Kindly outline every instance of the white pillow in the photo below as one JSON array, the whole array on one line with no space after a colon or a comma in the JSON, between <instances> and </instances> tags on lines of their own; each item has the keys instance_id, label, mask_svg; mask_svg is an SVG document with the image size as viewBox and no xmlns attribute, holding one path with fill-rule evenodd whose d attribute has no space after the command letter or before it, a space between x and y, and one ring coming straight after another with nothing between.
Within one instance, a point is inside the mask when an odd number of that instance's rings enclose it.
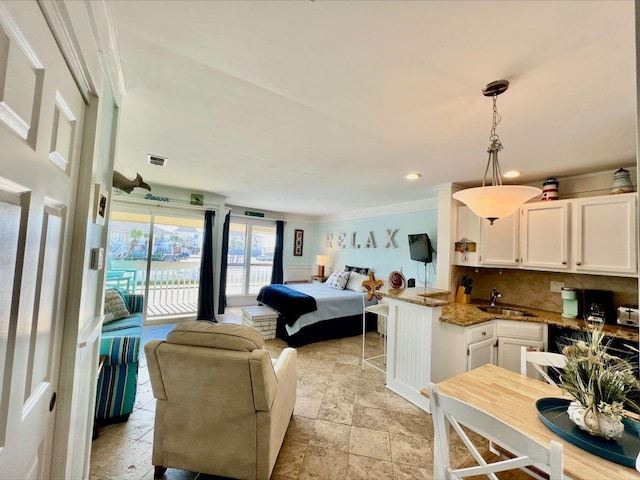
<instances>
[{"instance_id":1,"label":"white pillow","mask_svg":"<svg viewBox=\"0 0 640 480\"><path fill-rule=\"evenodd\" d=\"M337 270L334 270L324 283L328 285L331 284L329 283L335 282L336 278L340 275L341 272Z\"/></svg>"},{"instance_id":2,"label":"white pillow","mask_svg":"<svg viewBox=\"0 0 640 480\"><path fill-rule=\"evenodd\" d=\"M361 282L368 280L368 276L359 274L355 271L351 271L349 279L347 284L345 288L349 290L352 290L356 292L362 292L364 289Z\"/></svg>"},{"instance_id":3,"label":"white pillow","mask_svg":"<svg viewBox=\"0 0 640 480\"><path fill-rule=\"evenodd\" d=\"M105 299L104 310L105 316L103 324L106 324L113 321L131 316L119 291L115 289L107 289L105 292Z\"/></svg>"},{"instance_id":4,"label":"white pillow","mask_svg":"<svg viewBox=\"0 0 640 480\"><path fill-rule=\"evenodd\" d=\"M337 272L337 274L334 278L333 274L327 281L327 285L332 288L338 289L339 290L343 290L347 284L350 276L350 272Z\"/></svg>"}]
</instances>

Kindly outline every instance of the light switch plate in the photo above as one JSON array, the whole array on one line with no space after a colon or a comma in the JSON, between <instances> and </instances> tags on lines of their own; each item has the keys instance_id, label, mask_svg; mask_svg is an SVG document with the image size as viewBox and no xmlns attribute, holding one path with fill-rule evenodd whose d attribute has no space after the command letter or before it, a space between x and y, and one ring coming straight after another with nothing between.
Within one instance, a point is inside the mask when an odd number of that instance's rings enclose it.
<instances>
[{"instance_id":1,"label":"light switch plate","mask_svg":"<svg viewBox=\"0 0 640 480\"><path fill-rule=\"evenodd\" d=\"M564 282L559 282L551 281L550 284L550 291L553 292L561 292L561 291L564 286Z\"/></svg>"},{"instance_id":2,"label":"light switch plate","mask_svg":"<svg viewBox=\"0 0 640 480\"><path fill-rule=\"evenodd\" d=\"M103 268L104 254L104 248L100 247L101 248L93 248L91 251L91 263L90 268L94 270L100 270Z\"/></svg>"}]
</instances>

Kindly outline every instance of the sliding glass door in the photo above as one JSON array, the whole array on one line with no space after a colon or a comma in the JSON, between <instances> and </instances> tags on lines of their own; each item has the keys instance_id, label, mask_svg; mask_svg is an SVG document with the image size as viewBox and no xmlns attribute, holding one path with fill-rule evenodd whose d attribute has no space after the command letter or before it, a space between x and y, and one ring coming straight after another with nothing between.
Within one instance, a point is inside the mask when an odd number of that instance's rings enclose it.
<instances>
[{"instance_id":1,"label":"sliding glass door","mask_svg":"<svg viewBox=\"0 0 640 480\"><path fill-rule=\"evenodd\" d=\"M241 220L231 220L229 227L229 242L226 290L226 296L241 295L256 295L262 286L270 284L275 246L276 230L274 222Z\"/></svg>"},{"instance_id":2,"label":"sliding glass door","mask_svg":"<svg viewBox=\"0 0 640 480\"><path fill-rule=\"evenodd\" d=\"M202 244L203 216L197 213L163 214L143 214L117 210L117 205L113 206L111 220L111 225L107 258L107 287L115 287L130 293L144 294L146 299L146 318L150 320L188 318L195 317L197 310L200 262Z\"/></svg>"}]
</instances>

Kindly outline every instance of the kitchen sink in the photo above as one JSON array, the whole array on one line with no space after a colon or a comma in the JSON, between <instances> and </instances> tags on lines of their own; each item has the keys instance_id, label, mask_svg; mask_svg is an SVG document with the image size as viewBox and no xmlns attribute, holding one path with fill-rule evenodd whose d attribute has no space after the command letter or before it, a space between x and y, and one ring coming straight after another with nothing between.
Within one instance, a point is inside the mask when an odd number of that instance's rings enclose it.
<instances>
[{"instance_id":1,"label":"kitchen sink","mask_svg":"<svg viewBox=\"0 0 640 480\"><path fill-rule=\"evenodd\" d=\"M478 309L487 313L500 315L503 316L514 316L535 317L535 315L525 311L507 307L489 306L477 306Z\"/></svg>"}]
</instances>

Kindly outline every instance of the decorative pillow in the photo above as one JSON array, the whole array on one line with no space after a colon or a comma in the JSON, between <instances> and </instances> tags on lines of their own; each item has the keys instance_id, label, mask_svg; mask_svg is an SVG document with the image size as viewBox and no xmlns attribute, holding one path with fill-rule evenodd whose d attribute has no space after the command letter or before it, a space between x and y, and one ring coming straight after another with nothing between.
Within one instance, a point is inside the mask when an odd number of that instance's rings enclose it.
<instances>
[{"instance_id":1,"label":"decorative pillow","mask_svg":"<svg viewBox=\"0 0 640 480\"><path fill-rule=\"evenodd\" d=\"M117 289L107 289L105 292L105 303L104 308L105 318L103 323L106 324L113 321L129 317L130 313L120 293Z\"/></svg>"},{"instance_id":2,"label":"decorative pillow","mask_svg":"<svg viewBox=\"0 0 640 480\"><path fill-rule=\"evenodd\" d=\"M346 265L344 271L347 272L354 271L359 274L363 275L367 275L369 271L369 267L358 267Z\"/></svg>"},{"instance_id":3,"label":"decorative pillow","mask_svg":"<svg viewBox=\"0 0 640 480\"><path fill-rule=\"evenodd\" d=\"M327 285L332 288L338 289L339 290L343 290L346 286L348 282L351 272L339 272L331 281L331 277L327 282Z\"/></svg>"},{"instance_id":4,"label":"decorative pillow","mask_svg":"<svg viewBox=\"0 0 640 480\"><path fill-rule=\"evenodd\" d=\"M341 272L334 270L325 282L328 286L331 282L335 282L337 277L339 276Z\"/></svg>"},{"instance_id":5,"label":"decorative pillow","mask_svg":"<svg viewBox=\"0 0 640 480\"><path fill-rule=\"evenodd\" d=\"M363 275L351 270L348 282L345 288L351 290L358 292L362 292L364 289L361 282L368 280L368 275Z\"/></svg>"}]
</instances>

